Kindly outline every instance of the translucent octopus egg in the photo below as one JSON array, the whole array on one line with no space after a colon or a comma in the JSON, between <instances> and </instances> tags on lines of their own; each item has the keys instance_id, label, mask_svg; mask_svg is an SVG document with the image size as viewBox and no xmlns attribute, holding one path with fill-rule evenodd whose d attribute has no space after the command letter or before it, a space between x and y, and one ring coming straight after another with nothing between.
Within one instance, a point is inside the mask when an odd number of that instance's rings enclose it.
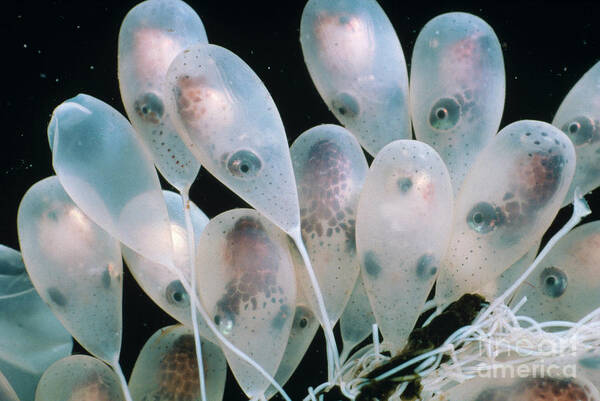
<instances>
[{"instance_id":1,"label":"translucent octopus egg","mask_svg":"<svg viewBox=\"0 0 600 401\"><path fill-rule=\"evenodd\" d=\"M167 107L182 138L202 165L237 194L287 232L299 227L298 202L294 179L284 127L274 102L264 85L252 70L236 55L219 46L199 44L179 54L170 66L167 76L169 91Z\"/></svg>"},{"instance_id":2,"label":"translucent octopus egg","mask_svg":"<svg viewBox=\"0 0 600 401\"><path fill-rule=\"evenodd\" d=\"M292 327L296 296L296 283L294 275L294 268L288 248L288 240L282 231L252 209L234 209L219 215L211 220L203 232L198 245L198 295L221 332L235 345L258 363L273 376L282 357ZM225 354L238 383L249 397L262 396L269 385L268 381L253 368L226 349Z\"/></svg>"},{"instance_id":3,"label":"translucent octopus egg","mask_svg":"<svg viewBox=\"0 0 600 401\"><path fill-rule=\"evenodd\" d=\"M89 95L81 94L64 102L55 109L48 127L48 136L51 144L54 168L65 190L77 205L90 219L124 244L151 260L168 266L172 264L172 246L167 213L157 174L149 155L130 123L111 106Z\"/></svg>"},{"instance_id":4,"label":"translucent octopus egg","mask_svg":"<svg viewBox=\"0 0 600 401\"><path fill-rule=\"evenodd\" d=\"M410 122L408 114L408 81L405 61L401 46L391 23L375 0L350 1L346 0L333 2L321 0L311 0L306 5L302 15L300 38L305 61L314 84L331 111L344 126L356 136L363 147L373 155L392 140L411 138Z\"/></svg>"},{"instance_id":5,"label":"translucent octopus egg","mask_svg":"<svg viewBox=\"0 0 600 401\"><path fill-rule=\"evenodd\" d=\"M201 20L191 7L179 0L151 0L141 3L129 11L122 24L119 36L118 67L121 95L130 120L145 144L152 152L155 164L168 181L180 190L193 182L199 170L199 164L180 138L170 120L164 104L166 72L171 62L180 51L197 43L207 43L206 34Z\"/></svg>"},{"instance_id":6,"label":"translucent octopus egg","mask_svg":"<svg viewBox=\"0 0 600 401\"><path fill-rule=\"evenodd\" d=\"M464 183L456 201L452 236L441 274L437 281L436 298L440 300L454 301L463 294L475 291L494 279L532 248L534 244L554 219L571 181L575 167L575 153L571 143L561 131L546 123L535 121L523 120L509 125L493 138L477 159Z\"/></svg>"},{"instance_id":7,"label":"translucent octopus egg","mask_svg":"<svg viewBox=\"0 0 600 401\"><path fill-rule=\"evenodd\" d=\"M118 242L83 214L64 191L57 177L53 176L40 181L30 188L21 201L17 218L19 237L24 261L31 279L42 299L46 302L68 331L91 353L109 363L117 362L121 346L122 326L122 285L123 275L121 255Z\"/></svg>"},{"instance_id":8,"label":"translucent octopus egg","mask_svg":"<svg viewBox=\"0 0 600 401\"><path fill-rule=\"evenodd\" d=\"M356 236L358 254L362 269L362 276L378 326L386 342L394 349L402 348L417 319L438 274L441 260L448 244L453 205L453 195L447 169L438 154L428 144L410 140L394 141L382 149L373 162L367 176L358 206Z\"/></svg>"},{"instance_id":9,"label":"translucent octopus egg","mask_svg":"<svg viewBox=\"0 0 600 401\"><path fill-rule=\"evenodd\" d=\"M355 223L358 200L368 168L363 152L355 138L344 128L333 125L320 125L305 132L296 139L290 150L298 189L302 235L322 291L329 319L334 323L339 319L348 300L359 272L355 241ZM298 278L307 295L312 293L310 281L304 269L298 269ZM318 306L312 295L308 299L313 309L318 315Z\"/></svg>"},{"instance_id":10,"label":"translucent octopus egg","mask_svg":"<svg viewBox=\"0 0 600 401\"><path fill-rule=\"evenodd\" d=\"M470 14L454 12L441 15L428 22L419 34L413 52L411 68L411 109L416 138L429 144L438 152L448 167L456 195L477 155L497 132L503 110L505 91L505 78L502 51L498 40L492 28L482 20Z\"/></svg>"}]
</instances>

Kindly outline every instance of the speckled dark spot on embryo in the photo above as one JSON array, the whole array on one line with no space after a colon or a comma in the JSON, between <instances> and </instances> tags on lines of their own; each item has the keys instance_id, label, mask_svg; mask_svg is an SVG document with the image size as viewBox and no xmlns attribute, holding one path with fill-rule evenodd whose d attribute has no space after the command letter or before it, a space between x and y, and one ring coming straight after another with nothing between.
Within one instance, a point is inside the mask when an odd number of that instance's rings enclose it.
<instances>
[{"instance_id":1,"label":"speckled dark spot on embryo","mask_svg":"<svg viewBox=\"0 0 600 401\"><path fill-rule=\"evenodd\" d=\"M560 155L554 155L541 152L529 154L530 162L525 164L525 168L520 171L520 194L528 208L532 209L536 209L542 206L551 199L559 187L561 182L562 172L565 165L565 159Z\"/></svg>"},{"instance_id":2,"label":"speckled dark spot on embryo","mask_svg":"<svg viewBox=\"0 0 600 401\"><path fill-rule=\"evenodd\" d=\"M226 236L226 261L231 267L234 273L232 278L226 285L226 292L217 303L217 307L220 313L232 320L243 310L254 310L264 307L264 299L273 300L279 304L286 302L282 287L277 286L276 277L280 262L280 255L276 246L268 236L261 222L252 217L241 217ZM262 295L259 300L258 295Z\"/></svg>"},{"instance_id":3,"label":"speckled dark spot on embryo","mask_svg":"<svg viewBox=\"0 0 600 401\"><path fill-rule=\"evenodd\" d=\"M200 390L197 363L196 361L194 339L192 335L185 334L179 337L175 340L172 347L169 352L162 357L159 365L158 382L159 388L156 393L147 400L152 400L185 401L193 401L197 399Z\"/></svg>"},{"instance_id":4,"label":"speckled dark spot on embryo","mask_svg":"<svg viewBox=\"0 0 600 401\"><path fill-rule=\"evenodd\" d=\"M344 155L339 147L334 142L325 139L315 143L310 149L306 166L307 171L299 181L300 212L303 238L308 241L323 237L330 237L335 233L344 232L346 239L346 248L351 251L355 251L355 229L354 210L343 205L344 198L351 189L351 178L349 174L351 170L350 160Z\"/></svg>"}]
</instances>

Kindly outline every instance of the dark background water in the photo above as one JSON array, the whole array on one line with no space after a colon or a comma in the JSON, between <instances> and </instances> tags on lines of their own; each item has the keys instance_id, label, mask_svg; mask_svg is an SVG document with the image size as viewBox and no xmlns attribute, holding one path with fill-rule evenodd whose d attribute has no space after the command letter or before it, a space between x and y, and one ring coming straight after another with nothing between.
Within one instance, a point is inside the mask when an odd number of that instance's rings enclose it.
<instances>
[{"instance_id":1,"label":"dark background water","mask_svg":"<svg viewBox=\"0 0 600 401\"><path fill-rule=\"evenodd\" d=\"M114 1L8 1L1 17L4 34L2 60L4 75L1 113L3 122L0 167L0 243L17 248L16 213L20 199L30 186L53 173L46 134L46 127L53 109L61 102L81 92L95 96L123 112L117 80L117 38L121 22L127 12L137 1ZM580 77L600 59L600 2L549 3L540 1L496 2L491 5L471 1L449 2L432 1L412 2L389 0L379 2L395 26L409 64L414 42L421 27L434 16L449 11L466 11L480 16L493 27L503 46L507 80L505 109L501 127L520 119L537 119L550 122L563 98ZM299 40L299 24L304 1L205 1L188 1L203 20L210 42L226 47L240 56L263 80L278 106L290 143L303 131L321 123L337 123L313 86L303 61ZM143 344L160 327L173 323L172 319L153 305L127 272L124 293L124 336L121 360L127 377ZM245 206L243 202L202 169L191 192L191 199L211 217L231 208ZM323 380L325 360L320 332L307 356L287 388L294 400L304 396L308 385L316 385ZM230 375L225 400L244 399ZM559 223L566 220L569 212L567 208L558 215ZM600 204L598 194L589 196L592 206ZM558 222L550 229L555 232Z\"/></svg>"}]
</instances>

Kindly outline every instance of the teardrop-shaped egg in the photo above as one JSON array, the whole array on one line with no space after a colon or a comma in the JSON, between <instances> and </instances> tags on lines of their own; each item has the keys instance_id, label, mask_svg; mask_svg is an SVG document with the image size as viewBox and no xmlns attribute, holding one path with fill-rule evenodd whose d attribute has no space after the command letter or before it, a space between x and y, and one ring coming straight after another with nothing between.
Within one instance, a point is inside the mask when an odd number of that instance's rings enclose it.
<instances>
[{"instance_id":1,"label":"teardrop-shaped egg","mask_svg":"<svg viewBox=\"0 0 600 401\"><path fill-rule=\"evenodd\" d=\"M410 97L413 123L416 138L431 145L441 156L449 170L455 194L457 194L476 157L497 132L503 111L505 92L505 73L501 46L492 28L478 17L465 13L454 12L441 15L428 22L418 35L413 52L411 68Z\"/></svg>"},{"instance_id":2,"label":"teardrop-shaped egg","mask_svg":"<svg viewBox=\"0 0 600 401\"><path fill-rule=\"evenodd\" d=\"M454 301L464 294L475 291L494 279L529 250L538 241L554 219L571 182L575 168L575 152L570 140L560 130L544 122L529 120L523 120L508 125L492 140L477 159L465 181L456 201L452 237L436 287L436 297L438 304Z\"/></svg>"},{"instance_id":3,"label":"teardrop-shaped egg","mask_svg":"<svg viewBox=\"0 0 600 401\"><path fill-rule=\"evenodd\" d=\"M118 51L118 71L121 94L127 114L140 137L152 154L155 164L163 176L175 187L179 190L189 187L197 175L200 165L182 141L170 120L165 104L165 83L167 70L172 60L184 49L198 43L207 43L206 34L201 20L191 7L179 0L151 0L140 3L130 10L123 21L119 34Z\"/></svg>"},{"instance_id":4,"label":"teardrop-shaped egg","mask_svg":"<svg viewBox=\"0 0 600 401\"><path fill-rule=\"evenodd\" d=\"M168 92L167 107L179 132L191 151L206 169L229 188L287 232L299 227L298 200L285 131L277 109L268 91L255 73L238 56L220 46L199 44L178 55L170 66L167 77Z\"/></svg>"},{"instance_id":5,"label":"teardrop-shaped egg","mask_svg":"<svg viewBox=\"0 0 600 401\"><path fill-rule=\"evenodd\" d=\"M405 59L399 40L389 19L375 0L343 0L339 1L309 0L305 7L301 19L300 38L304 59L314 84L328 107L342 124L357 137L362 146L373 156L387 144L395 140L412 138L408 106L408 78Z\"/></svg>"},{"instance_id":6,"label":"teardrop-shaped egg","mask_svg":"<svg viewBox=\"0 0 600 401\"><path fill-rule=\"evenodd\" d=\"M447 169L437 152L426 143L410 140L399 140L388 145L378 153L370 168L360 197L357 216L356 241L363 279L377 323L386 343L394 350L403 347L422 309L440 269L440 264L446 250L451 230L453 203L453 193Z\"/></svg>"},{"instance_id":7,"label":"teardrop-shaped egg","mask_svg":"<svg viewBox=\"0 0 600 401\"><path fill-rule=\"evenodd\" d=\"M356 254L355 231L356 207L368 168L365 157L356 139L344 128L333 125L320 125L305 132L296 139L290 150L298 189L300 208L302 235L323 295L329 318L333 324L338 320L349 298L359 272L359 266ZM313 311L319 316L319 311L305 268L297 270L300 287L304 288Z\"/></svg>"},{"instance_id":8,"label":"teardrop-shaped egg","mask_svg":"<svg viewBox=\"0 0 600 401\"><path fill-rule=\"evenodd\" d=\"M27 192L20 203L17 219L19 239L23 257L29 276L41 298L47 303L63 325L84 348L97 357L111 364L117 362L121 347L122 325L122 296L123 274L119 242L93 222L76 206L63 189L57 177L53 176L34 184Z\"/></svg>"},{"instance_id":9,"label":"teardrop-shaped egg","mask_svg":"<svg viewBox=\"0 0 600 401\"><path fill-rule=\"evenodd\" d=\"M284 352L293 322L296 299L296 284L293 265L288 247L288 240L284 233L263 216L251 209L235 209L221 214L210 220L202 234L197 248L198 294L217 327L228 340L254 360L270 374L274 375ZM270 384L258 371L225 348L226 358L240 386L250 398L262 396Z\"/></svg>"},{"instance_id":10,"label":"teardrop-shaped egg","mask_svg":"<svg viewBox=\"0 0 600 401\"><path fill-rule=\"evenodd\" d=\"M167 213L157 174L149 154L129 122L111 106L89 95L81 94L64 102L55 109L48 127L48 135L52 150L53 166L62 185L69 196L90 219L124 244L149 259L168 266L172 265L172 245Z\"/></svg>"}]
</instances>

